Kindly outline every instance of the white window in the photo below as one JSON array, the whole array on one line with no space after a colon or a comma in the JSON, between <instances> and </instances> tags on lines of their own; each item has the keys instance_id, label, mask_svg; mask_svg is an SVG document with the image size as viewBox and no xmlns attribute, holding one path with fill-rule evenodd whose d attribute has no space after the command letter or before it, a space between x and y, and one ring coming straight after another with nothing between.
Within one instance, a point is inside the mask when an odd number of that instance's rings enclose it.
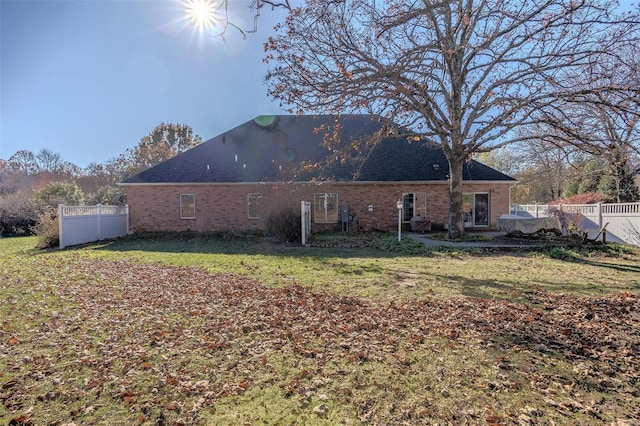
<instances>
[{"instance_id":1,"label":"white window","mask_svg":"<svg viewBox=\"0 0 640 426\"><path fill-rule=\"evenodd\" d=\"M338 198L336 193L316 193L314 196L314 223L338 223Z\"/></svg>"},{"instance_id":2,"label":"white window","mask_svg":"<svg viewBox=\"0 0 640 426\"><path fill-rule=\"evenodd\" d=\"M247 203L248 219L257 219L261 217L262 203L262 195L259 193L249 193L247 197Z\"/></svg>"},{"instance_id":3,"label":"white window","mask_svg":"<svg viewBox=\"0 0 640 426\"><path fill-rule=\"evenodd\" d=\"M180 215L181 219L195 219L195 194L180 194Z\"/></svg>"},{"instance_id":4,"label":"white window","mask_svg":"<svg viewBox=\"0 0 640 426\"><path fill-rule=\"evenodd\" d=\"M402 197L403 209L403 222L409 222L415 216L420 216L426 219L426 193L422 192L417 193L403 193Z\"/></svg>"}]
</instances>

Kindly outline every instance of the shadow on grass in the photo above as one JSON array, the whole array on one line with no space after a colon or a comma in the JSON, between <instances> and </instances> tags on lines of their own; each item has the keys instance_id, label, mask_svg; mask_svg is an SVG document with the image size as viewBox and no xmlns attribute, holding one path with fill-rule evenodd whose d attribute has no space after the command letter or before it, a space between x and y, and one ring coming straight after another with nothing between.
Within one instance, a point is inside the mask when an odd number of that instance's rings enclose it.
<instances>
[{"instance_id":1,"label":"shadow on grass","mask_svg":"<svg viewBox=\"0 0 640 426\"><path fill-rule=\"evenodd\" d=\"M495 299L504 300L513 300L515 296L522 293L527 290L523 286L512 282L493 279L474 279L458 275L437 275L436 277L443 282L448 282L457 287L462 295L473 298L489 300Z\"/></svg>"},{"instance_id":2,"label":"shadow on grass","mask_svg":"<svg viewBox=\"0 0 640 426\"><path fill-rule=\"evenodd\" d=\"M597 267L607 268L622 272L636 273L640 273L640 265L636 264L618 263L615 264L598 261L594 261L589 259L575 259L574 262Z\"/></svg>"},{"instance_id":3,"label":"shadow on grass","mask_svg":"<svg viewBox=\"0 0 640 426\"><path fill-rule=\"evenodd\" d=\"M481 248L477 247L436 246L428 247L412 239L406 239L399 243L386 233L348 234L337 234L328 238L339 240L335 245L319 243L306 247L295 244L282 243L268 237L252 234L242 235L218 233L177 232L179 233L146 233L136 234L122 238L72 247L66 250L84 250L107 251L124 253L137 251L144 252L245 255L260 255L286 258L293 257L322 263L331 268L343 268L345 274L358 275L377 272L374 264L356 268L334 261L335 258L413 258L457 258L462 260L466 257L487 258L497 255L513 256L514 260L527 255L539 255L562 262L577 263L634 274L640 272L640 265L627 261L623 263L620 255L632 255L636 258L638 250L632 247L608 246L574 248L556 245L502 248L498 247ZM470 289L485 285L492 286L506 285L505 291L509 289L509 285L498 282L480 282L449 275L448 280L458 280L468 281L464 286ZM597 260L588 257L592 252L598 256ZM37 251L38 253L48 253L57 249ZM602 258L611 258L613 262L608 262ZM477 292L469 290L470 295Z\"/></svg>"},{"instance_id":4,"label":"shadow on grass","mask_svg":"<svg viewBox=\"0 0 640 426\"><path fill-rule=\"evenodd\" d=\"M288 257L292 256L304 258L345 257L397 257L396 253L378 251L370 248L346 248L306 247L281 243L275 243L264 238L260 238L253 240L228 240L212 238L179 239L174 238L157 240L147 239L130 239L116 240L106 243L91 245L88 249L102 251L127 252L137 251L146 252L171 253L214 254L243 255L259 255L283 257Z\"/></svg>"},{"instance_id":5,"label":"shadow on grass","mask_svg":"<svg viewBox=\"0 0 640 426\"><path fill-rule=\"evenodd\" d=\"M546 280L544 281L537 278L530 283L525 283L516 281L492 279L477 279L456 275L438 275L437 278L443 282L448 282L457 287L462 295L469 297L490 300L495 299L512 301L515 299L528 299L527 294L532 291L544 290L546 292L553 294L569 294L591 296L600 294L607 295L611 293L611 289L599 283L585 284L586 283L574 284L565 282L561 283ZM624 291L640 291L640 282L632 283L626 281ZM623 272L637 273L634 271L622 270ZM611 266L604 263L603 266Z\"/></svg>"},{"instance_id":6,"label":"shadow on grass","mask_svg":"<svg viewBox=\"0 0 640 426\"><path fill-rule=\"evenodd\" d=\"M471 255L481 253L477 248L427 247L410 239L404 240L400 243L394 241L390 242L388 234L372 235L360 234L354 235L352 239L343 238L335 244L313 243L306 247L298 244L283 243L271 238L262 236L232 237L216 234L176 233L154 234L138 234L105 242L100 242L67 248L67 250L84 249L100 251L129 252L133 251L167 253L220 254L234 255L238 254L309 258L392 258L400 256L405 257L456 256L463 254Z\"/></svg>"}]
</instances>

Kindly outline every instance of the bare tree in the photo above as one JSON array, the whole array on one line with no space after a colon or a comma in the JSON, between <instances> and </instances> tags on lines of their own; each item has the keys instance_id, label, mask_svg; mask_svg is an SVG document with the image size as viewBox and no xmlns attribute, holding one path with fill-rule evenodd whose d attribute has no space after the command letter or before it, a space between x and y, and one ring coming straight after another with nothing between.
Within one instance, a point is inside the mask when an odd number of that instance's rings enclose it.
<instances>
[{"instance_id":1,"label":"bare tree","mask_svg":"<svg viewBox=\"0 0 640 426\"><path fill-rule=\"evenodd\" d=\"M20 150L10 157L8 161L9 167L12 171L26 175L31 175L37 173L37 165L34 154L30 151L26 150Z\"/></svg>"},{"instance_id":2,"label":"bare tree","mask_svg":"<svg viewBox=\"0 0 640 426\"><path fill-rule=\"evenodd\" d=\"M54 173L60 170L63 164L63 161L61 155L49 149L43 148L35 154L34 159L38 171L48 171Z\"/></svg>"},{"instance_id":3,"label":"bare tree","mask_svg":"<svg viewBox=\"0 0 640 426\"><path fill-rule=\"evenodd\" d=\"M462 193L462 167L471 155L519 139L514 129L534 122L533 112L550 105L578 89L558 83L597 60L616 56L623 44L637 42L639 29L637 15L629 12L616 14L616 2L611 0L442 0L343 0L339 1L307 0L304 6L291 9L286 22L277 27L278 33L265 44L266 62L273 66L266 77L270 94L296 113L332 113L369 112L382 115L411 130L407 136L435 141L441 145L448 159L450 168L450 200L449 233L452 238L463 234ZM588 90L606 92L620 88L599 86L595 80Z\"/></svg>"},{"instance_id":4,"label":"bare tree","mask_svg":"<svg viewBox=\"0 0 640 426\"><path fill-rule=\"evenodd\" d=\"M564 195L564 189L574 161L574 152L543 140L535 140L531 142L521 142L511 146L519 159L523 169L518 175L519 183L515 191L517 202L548 202L560 198Z\"/></svg>"},{"instance_id":5,"label":"bare tree","mask_svg":"<svg viewBox=\"0 0 640 426\"><path fill-rule=\"evenodd\" d=\"M246 39L246 33L254 33L258 31L258 21L260 17L262 9L266 6L270 6L272 10L277 8L291 11L293 8L289 0L253 0L249 2L248 9L253 15L253 27L249 28L244 27L234 21L233 12L230 12L231 0L186 0L186 6L188 19L192 21L196 26L213 30L213 36L225 38L227 31L231 28L236 30Z\"/></svg>"},{"instance_id":6,"label":"bare tree","mask_svg":"<svg viewBox=\"0 0 640 426\"><path fill-rule=\"evenodd\" d=\"M633 179L640 165L634 164L634 160L640 152L640 72L637 59L640 54L640 46L629 46L615 58L609 57L589 65L589 68L579 75L568 76L566 80L581 90L563 97L553 104L540 109L537 113L539 119L538 130L540 138L561 147L572 147L604 161L606 166L604 172L612 176L615 187L613 191L618 202L637 201L639 194ZM613 91L591 90L595 83L596 88L603 84L613 87L627 87L627 90Z\"/></svg>"},{"instance_id":7,"label":"bare tree","mask_svg":"<svg viewBox=\"0 0 640 426\"><path fill-rule=\"evenodd\" d=\"M517 176L527 166L523 162L522 155L510 146L504 146L504 147L490 151L482 152L474 155L474 159L496 170L513 177Z\"/></svg>"}]
</instances>

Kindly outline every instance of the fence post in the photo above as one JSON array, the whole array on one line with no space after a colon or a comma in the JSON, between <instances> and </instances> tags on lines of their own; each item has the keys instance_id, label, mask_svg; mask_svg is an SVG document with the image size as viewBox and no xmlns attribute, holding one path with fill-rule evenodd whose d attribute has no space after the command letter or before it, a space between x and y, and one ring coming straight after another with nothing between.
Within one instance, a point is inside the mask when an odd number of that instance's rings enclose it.
<instances>
[{"instance_id":1,"label":"fence post","mask_svg":"<svg viewBox=\"0 0 640 426\"><path fill-rule=\"evenodd\" d=\"M539 203L535 202L535 217L537 218L539 217L538 208L538 204Z\"/></svg>"},{"instance_id":2,"label":"fence post","mask_svg":"<svg viewBox=\"0 0 640 426\"><path fill-rule=\"evenodd\" d=\"M301 203L301 237L302 245L306 245L309 236L311 232L310 213L311 209L310 208L310 202L304 201L304 199Z\"/></svg>"},{"instance_id":3,"label":"fence post","mask_svg":"<svg viewBox=\"0 0 640 426\"><path fill-rule=\"evenodd\" d=\"M126 206L125 204L126 220L126 235L130 234L129 233L129 208L128 203Z\"/></svg>"},{"instance_id":4,"label":"fence post","mask_svg":"<svg viewBox=\"0 0 640 426\"><path fill-rule=\"evenodd\" d=\"M65 247L63 240L63 216L64 206L63 204L59 204L58 208L59 210L58 214L59 232L59 249L64 249Z\"/></svg>"},{"instance_id":5,"label":"fence post","mask_svg":"<svg viewBox=\"0 0 640 426\"><path fill-rule=\"evenodd\" d=\"M98 240L102 240L102 234L101 230L102 226L102 212L101 208L102 206L101 204L97 204L97 228Z\"/></svg>"},{"instance_id":6,"label":"fence post","mask_svg":"<svg viewBox=\"0 0 640 426\"><path fill-rule=\"evenodd\" d=\"M602 209L602 204L603 203L599 202L597 204L597 211L598 223L599 229L602 229L603 224Z\"/></svg>"}]
</instances>

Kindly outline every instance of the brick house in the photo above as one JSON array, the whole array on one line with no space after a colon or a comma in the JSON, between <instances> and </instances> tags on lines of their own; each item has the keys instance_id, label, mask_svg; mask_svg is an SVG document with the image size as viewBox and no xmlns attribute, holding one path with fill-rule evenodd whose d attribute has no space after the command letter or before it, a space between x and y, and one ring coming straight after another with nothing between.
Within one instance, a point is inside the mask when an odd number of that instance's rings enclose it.
<instances>
[{"instance_id":1,"label":"brick house","mask_svg":"<svg viewBox=\"0 0 640 426\"><path fill-rule=\"evenodd\" d=\"M130 209L130 226L133 231L219 231L264 229L266 218L287 205L299 210L301 201L310 201L312 208L312 229L391 230L398 225L397 201L403 200L402 218L408 228L412 218L419 216L437 228L448 222L449 197L448 188L448 163L442 149L434 145L393 135L392 127L382 118L368 115L320 116L260 116L122 182ZM498 216L509 212L509 191L514 179L473 160L464 166L464 193L465 227L476 229L494 228ZM374 144L365 144L380 129L387 135ZM359 154L347 148L359 141Z\"/></svg>"}]
</instances>

